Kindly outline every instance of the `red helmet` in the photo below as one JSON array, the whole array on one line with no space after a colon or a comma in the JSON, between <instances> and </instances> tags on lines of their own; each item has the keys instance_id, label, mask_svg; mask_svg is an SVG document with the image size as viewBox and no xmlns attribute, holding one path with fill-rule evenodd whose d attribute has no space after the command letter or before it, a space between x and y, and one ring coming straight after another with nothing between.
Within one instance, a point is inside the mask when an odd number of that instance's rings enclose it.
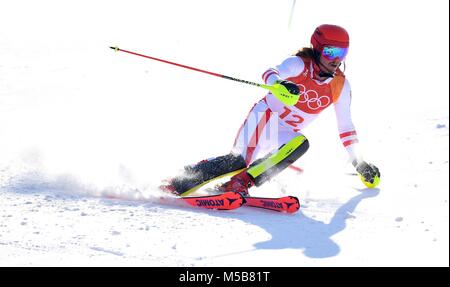
<instances>
[{"instance_id":1,"label":"red helmet","mask_svg":"<svg viewBox=\"0 0 450 287\"><path fill-rule=\"evenodd\" d=\"M342 59L346 56L349 45L349 36L346 30L340 26L327 24L323 24L316 28L311 38L311 43L314 49L318 55L322 55L324 51L324 47L332 47L343 48L344 53L342 52L337 56Z\"/></svg>"}]
</instances>

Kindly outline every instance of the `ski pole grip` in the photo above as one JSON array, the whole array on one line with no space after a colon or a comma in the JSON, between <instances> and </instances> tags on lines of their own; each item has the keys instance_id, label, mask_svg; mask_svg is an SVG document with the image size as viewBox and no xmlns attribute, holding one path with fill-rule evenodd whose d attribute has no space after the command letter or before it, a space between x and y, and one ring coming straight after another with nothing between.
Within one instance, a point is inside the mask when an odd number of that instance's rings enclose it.
<instances>
[{"instance_id":1,"label":"ski pole grip","mask_svg":"<svg viewBox=\"0 0 450 287\"><path fill-rule=\"evenodd\" d=\"M280 84L275 84L271 86L267 85L261 85L261 87L266 89L270 91L274 96L284 104L288 106L292 106L296 104L298 102L300 95L291 94L287 89L286 87Z\"/></svg>"}]
</instances>

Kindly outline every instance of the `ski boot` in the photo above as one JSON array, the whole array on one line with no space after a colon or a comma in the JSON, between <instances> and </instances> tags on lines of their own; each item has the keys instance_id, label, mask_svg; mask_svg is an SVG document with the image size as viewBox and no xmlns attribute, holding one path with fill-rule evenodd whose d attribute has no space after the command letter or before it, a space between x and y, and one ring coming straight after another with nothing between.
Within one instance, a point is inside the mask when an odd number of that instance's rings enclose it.
<instances>
[{"instance_id":1,"label":"ski boot","mask_svg":"<svg viewBox=\"0 0 450 287\"><path fill-rule=\"evenodd\" d=\"M233 176L229 181L225 183L218 187L217 188L219 191L224 192L237 192L244 196L244 197L249 195L248 189L256 184L255 183L255 182L247 172L246 169L238 174Z\"/></svg>"}]
</instances>

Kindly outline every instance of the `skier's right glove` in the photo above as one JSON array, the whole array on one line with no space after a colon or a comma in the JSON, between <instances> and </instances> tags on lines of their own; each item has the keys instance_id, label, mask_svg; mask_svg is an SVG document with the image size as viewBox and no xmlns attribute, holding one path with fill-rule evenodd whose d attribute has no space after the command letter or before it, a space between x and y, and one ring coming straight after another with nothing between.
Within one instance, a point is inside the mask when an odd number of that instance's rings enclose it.
<instances>
[{"instance_id":1,"label":"skier's right glove","mask_svg":"<svg viewBox=\"0 0 450 287\"><path fill-rule=\"evenodd\" d=\"M374 188L375 187L379 184L381 175L378 168L374 165L368 163L364 161L359 161L361 162L354 161L353 164L361 179L366 186L370 188Z\"/></svg>"},{"instance_id":2,"label":"skier's right glove","mask_svg":"<svg viewBox=\"0 0 450 287\"><path fill-rule=\"evenodd\" d=\"M300 92L298 86L294 83L290 81L284 80L277 80L276 83L284 86L291 94L298 95Z\"/></svg>"}]
</instances>

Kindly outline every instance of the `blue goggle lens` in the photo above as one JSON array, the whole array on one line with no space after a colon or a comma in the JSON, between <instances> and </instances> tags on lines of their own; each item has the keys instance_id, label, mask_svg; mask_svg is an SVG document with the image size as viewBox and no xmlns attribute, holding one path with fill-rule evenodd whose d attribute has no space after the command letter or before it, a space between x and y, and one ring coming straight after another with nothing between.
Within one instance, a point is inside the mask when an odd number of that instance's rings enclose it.
<instances>
[{"instance_id":1,"label":"blue goggle lens","mask_svg":"<svg viewBox=\"0 0 450 287\"><path fill-rule=\"evenodd\" d=\"M340 60L344 59L348 52L348 48L334 47L324 47L322 54L322 56L323 56L329 60L333 60L337 58L341 59Z\"/></svg>"}]
</instances>

